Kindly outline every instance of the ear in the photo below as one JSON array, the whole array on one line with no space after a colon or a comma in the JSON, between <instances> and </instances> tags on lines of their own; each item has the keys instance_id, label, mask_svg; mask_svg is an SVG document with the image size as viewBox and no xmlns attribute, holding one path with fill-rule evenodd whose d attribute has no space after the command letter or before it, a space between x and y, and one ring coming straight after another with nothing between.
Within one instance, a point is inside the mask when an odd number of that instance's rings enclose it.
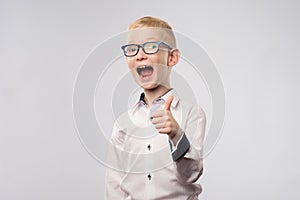
<instances>
[{"instance_id":1,"label":"ear","mask_svg":"<svg viewBox=\"0 0 300 200\"><path fill-rule=\"evenodd\" d=\"M169 53L168 62L168 66L171 67L172 67L178 63L180 58L180 52L179 50L175 48L176 49L172 49Z\"/></svg>"}]
</instances>

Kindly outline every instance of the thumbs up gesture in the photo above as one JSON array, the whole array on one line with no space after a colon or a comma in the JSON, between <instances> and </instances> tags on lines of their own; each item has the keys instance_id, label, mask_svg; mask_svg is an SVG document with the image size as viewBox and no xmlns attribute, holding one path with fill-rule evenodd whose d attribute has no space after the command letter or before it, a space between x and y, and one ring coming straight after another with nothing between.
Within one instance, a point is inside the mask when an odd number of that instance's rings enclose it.
<instances>
[{"instance_id":1,"label":"thumbs up gesture","mask_svg":"<svg viewBox=\"0 0 300 200\"><path fill-rule=\"evenodd\" d=\"M151 119L152 123L158 131L159 133L164 134L168 134L168 135L171 140L176 136L177 138L178 134L182 134L180 130L181 130L180 127L177 122L174 118L170 109L172 101L173 101L174 97L175 96L169 96L166 101L163 110L157 111L152 114Z\"/></svg>"}]
</instances>

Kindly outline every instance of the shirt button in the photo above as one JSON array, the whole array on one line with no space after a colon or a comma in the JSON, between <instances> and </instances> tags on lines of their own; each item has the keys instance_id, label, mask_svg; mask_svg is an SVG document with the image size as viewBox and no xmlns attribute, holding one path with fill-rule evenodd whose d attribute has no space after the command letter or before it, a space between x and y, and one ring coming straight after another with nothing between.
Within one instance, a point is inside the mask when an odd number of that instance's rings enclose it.
<instances>
[{"instance_id":1,"label":"shirt button","mask_svg":"<svg viewBox=\"0 0 300 200\"><path fill-rule=\"evenodd\" d=\"M147 147L149 151L151 150L151 146L150 143Z\"/></svg>"},{"instance_id":2,"label":"shirt button","mask_svg":"<svg viewBox=\"0 0 300 200\"><path fill-rule=\"evenodd\" d=\"M158 103L164 103L164 99L160 98L158 98L158 100L157 98L155 102Z\"/></svg>"},{"instance_id":3,"label":"shirt button","mask_svg":"<svg viewBox=\"0 0 300 200\"><path fill-rule=\"evenodd\" d=\"M151 178L151 174L147 174L149 175L147 176L150 182Z\"/></svg>"}]
</instances>

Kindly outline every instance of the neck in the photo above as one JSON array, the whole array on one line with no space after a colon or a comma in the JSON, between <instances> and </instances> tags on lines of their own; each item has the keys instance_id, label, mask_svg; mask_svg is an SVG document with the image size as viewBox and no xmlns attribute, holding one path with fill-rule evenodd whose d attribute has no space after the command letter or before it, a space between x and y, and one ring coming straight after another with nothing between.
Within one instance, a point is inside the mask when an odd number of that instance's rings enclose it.
<instances>
[{"instance_id":1,"label":"neck","mask_svg":"<svg viewBox=\"0 0 300 200\"><path fill-rule=\"evenodd\" d=\"M148 105L151 106L153 101L160 96L161 96L167 92L167 91L171 89L170 88L168 85L167 87L165 86L159 85L158 87L151 89L144 89L145 96L145 100Z\"/></svg>"}]
</instances>

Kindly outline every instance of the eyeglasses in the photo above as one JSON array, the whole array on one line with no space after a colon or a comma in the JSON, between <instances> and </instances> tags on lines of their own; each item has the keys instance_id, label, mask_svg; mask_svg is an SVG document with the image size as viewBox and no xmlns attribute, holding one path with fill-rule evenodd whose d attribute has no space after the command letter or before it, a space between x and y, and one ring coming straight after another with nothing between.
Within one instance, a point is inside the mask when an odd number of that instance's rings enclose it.
<instances>
[{"instance_id":1,"label":"eyeglasses","mask_svg":"<svg viewBox=\"0 0 300 200\"><path fill-rule=\"evenodd\" d=\"M142 48L145 54L149 54L148 55L157 53L161 47L164 47L170 50L172 49L170 46L165 43L160 41L161 42L156 42L152 41L154 42L147 42L143 44L129 44L122 46L121 47L126 57L130 57L134 56L138 54L140 48Z\"/></svg>"}]
</instances>

